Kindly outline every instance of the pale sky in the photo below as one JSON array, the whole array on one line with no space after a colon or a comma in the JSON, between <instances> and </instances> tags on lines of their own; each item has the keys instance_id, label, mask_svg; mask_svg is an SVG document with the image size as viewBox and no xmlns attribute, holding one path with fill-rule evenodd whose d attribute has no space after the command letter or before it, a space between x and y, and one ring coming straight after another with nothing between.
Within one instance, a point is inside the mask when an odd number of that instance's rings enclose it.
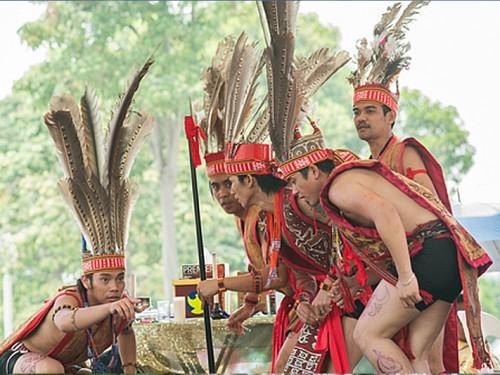
<instances>
[{"instance_id":1,"label":"pale sky","mask_svg":"<svg viewBox=\"0 0 500 375\"><path fill-rule=\"evenodd\" d=\"M500 77L498 70L500 59L500 2L456 1L436 1L425 7L410 26L408 37L412 45L410 53L412 60L410 69L400 74L400 85L419 90L434 100L438 100L443 104L456 106L470 135L469 142L476 147L474 165L460 185L462 203L485 202L500 203L500 168L498 164L500 145L500 126L499 119L492 110L498 105L497 91L500 86ZM9 94L14 81L22 76L32 64L42 61L45 55L44 51L33 52L21 44L16 31L25 23L39 17L46 7L25 2L0 2L0 48L1 53L0 86L0 99ZM390 2L374 1L363 2L359 1L323 1L319 2L305 1L301 3L301 12L317 12L323 21L338 26L342 33L342 47L353 54L356 39L365 36L369 37L375 24Z\"/></svg>"}]
</instances>

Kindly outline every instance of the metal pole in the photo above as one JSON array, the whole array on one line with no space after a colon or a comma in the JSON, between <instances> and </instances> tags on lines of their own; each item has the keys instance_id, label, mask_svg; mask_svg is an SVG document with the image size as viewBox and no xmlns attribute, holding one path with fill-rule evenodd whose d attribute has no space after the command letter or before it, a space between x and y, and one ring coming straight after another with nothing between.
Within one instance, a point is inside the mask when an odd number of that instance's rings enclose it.
<instances>
[{"instance_id":1,"label":"metal pole","mask_svg":"<svg viewBox=\"0 0 500 375\"><path fill-rule=\"evenodd\" d=\"M197 181L196 168L193 162L193 157L191 147L189 146L190 165L193 201L194 209L195 223L197 239L198 254L201 280L206 280L206 271L204 255L204 251L201 222ZM206 302L204 305L204 320L208 357L209 372L213 374L216 373L211 327L210 312L209 306Z\"/></svg>"}]
</instances>

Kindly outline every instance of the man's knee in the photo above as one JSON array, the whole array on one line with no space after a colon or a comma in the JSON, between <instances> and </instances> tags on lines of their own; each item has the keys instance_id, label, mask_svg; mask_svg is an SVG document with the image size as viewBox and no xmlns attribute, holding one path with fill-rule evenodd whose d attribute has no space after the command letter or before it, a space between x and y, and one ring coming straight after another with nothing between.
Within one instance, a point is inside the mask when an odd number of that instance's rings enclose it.
<instances>
[{"instance_id":1,"label":"man's knee","mask_svg":"<svg viewBox=\"0 0 500 375\"><path fill-rule=\"evenodd\" d=\"M360 350L364 352L367 344L367 331L363 329L363 327L358 324L354 327L353 334L353 340L359 348Z\"/></svg>"},{"instance_id":2,"label":"man's knee","mask_svg":"<svg viewBox=\"0 0 500 375\"><path fill-rule=\"evenodd\" d=\"M64 366L58 361L52 358L48 357L36 363L36 372L39 373L54 373L52 374L64 373Z\"/></svg>"},{"instance_id":3,"label":"man's knee","mask_svg":"<svg viewBox=\"0 0 500 375\"><path fill-rule=\"evenodd\" d=\"M414 346L412 346L411 349L412 349L412 353L415 358L415 361L429 361L429 355L430 351L429 348Z\"/></svg>"}]
</instances>

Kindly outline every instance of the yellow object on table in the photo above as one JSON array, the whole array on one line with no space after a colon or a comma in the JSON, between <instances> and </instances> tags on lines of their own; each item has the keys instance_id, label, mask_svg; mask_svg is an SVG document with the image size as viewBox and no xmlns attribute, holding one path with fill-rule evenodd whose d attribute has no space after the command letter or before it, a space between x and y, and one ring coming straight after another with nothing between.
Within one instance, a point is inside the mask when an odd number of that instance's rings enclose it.
<instances>
[{"instance_id":1,"label":"yellow object on table","mask_svg":"<svg viewBox=\"0 0 500 375\"><path fill-rule=\"evenodd\" d=\"M179 374L188 373L208 373L208 366L204 325L203 319L196 318L182 322L138 323L134 324L137 342L137 363L139 368L147 373L155 372ZM244 335L239 337L229 331L226 327L227 320L218 320L212 321L212 333L217 373L258 373L269 372L271 357L272 329L274 322L274 316L261 316L248 319L244 326L248 329Z\"/></svg>"}]
</instances>

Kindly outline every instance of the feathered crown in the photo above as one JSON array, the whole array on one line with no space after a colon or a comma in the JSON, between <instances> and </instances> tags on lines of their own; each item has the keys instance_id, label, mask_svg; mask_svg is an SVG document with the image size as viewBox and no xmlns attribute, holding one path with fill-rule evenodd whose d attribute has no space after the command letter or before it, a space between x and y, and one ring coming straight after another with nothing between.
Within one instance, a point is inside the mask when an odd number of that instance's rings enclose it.
<instances>
[{"instance_id":1,"label":"feathered crown","mask_svg":"<svg viewBox=\"0 0 500 375\"><path fill-rule=\"evenodd\" d=\"M430 1L414 0L408 4L401 14L401 2L387 8L381 19L375 26L373 32L374 40L370 45L365 37L357 41L357 54L356 59L357 69L350 74L348 81L355 87L354 103L363 100L374 100L386 105L397 113L399 92L393 94L390 89L390 85L396 81L401 70L408 67L411 59L407 54L410 48L410 42L404 42L409 23L413 20L419 9L428 4Z\"/></svg>"},{"instance_id":2,"label":"feathered crown","mask_svg":"<svg viewBox=\"0 0 500 375\"><path fill-rule=\"evenodd\" d=\"M267 69L269 106L272 114L269 126L269 131L275 155L280 165L281 172L284 172L282 166L287 165L284 177L295 171L295 166L303 165L301 169L313 162L317 162L328 157L330 151L325 149L323 138L319 129L313 124L313 133L305 138L300 135L299 127L307 111L308 101L330 77L349 61L349 54L342 50L333 55L328 48L320 48L307 58L294 58L296 18L298 7L298 2L284 1L262 1L268 28L264 30L265 35L269 34L268 46L265 51L265 56Z\"/></svg>"},{"instance_id":3,"label":"feathered crown","mask_svg":"<svg viewBox=\"0 0 500 375\"><path fill-rule=\"evenodd\" d=\"M224 167L225 127L224 108L226 99L227 87L226 79L229 62L233 52L235 42L231 37L227 37L218 44L216 52L209 67L202 73L202 79L204 82L204 98L203 103L204 117L200 120L200 125L206 135L205 142L205 161L207 173L210 176L224 173Z\"/></svg>"},{"instance_id":4,"label":"feathered crown","mask_svg":"<svg viewBox=\"0 0 500 375\"><path fill-rule=\"evenodd\" d=\"M137 192L137 185L128 179L134 160L146 136L152 130L153 120L150 115L130 110L134 95L153 62L150 57L143 67L134 74L125 91L120 97L109 124L109 129L106 139L103 135L96 97L92 90L86 89L80 101L80 107L70 95L56 96L51 99L49 112L45 114L44 120L55 143L65 177L59 181L59 186L67 203L76 219L86 243L91 249L84 248L83 261L83 269L85 274L108 269L120 270L125 268L124 254L128 237L128 231L132 208Z\"/></svg>"},{"instance_id":5,"label":"feathered crown","mask_svg":"<svg viewBox=\"0 0 500 375\"><path fill-rule=\"evenodd\" d=\"M226 154L225 166L227 174L267 174L272 173L272 158L270 145L263 143L267 137L267 124L269 120L269 112L268 108L263 108L265 101L257 102L256 95L258 80L264 65L261 54L257 49L256 43L250 43L246 34L242 32L236 43L230 60L226 78L227 84L227 89L225 105L225 126Z\"/></svg>"}]
</instances>

